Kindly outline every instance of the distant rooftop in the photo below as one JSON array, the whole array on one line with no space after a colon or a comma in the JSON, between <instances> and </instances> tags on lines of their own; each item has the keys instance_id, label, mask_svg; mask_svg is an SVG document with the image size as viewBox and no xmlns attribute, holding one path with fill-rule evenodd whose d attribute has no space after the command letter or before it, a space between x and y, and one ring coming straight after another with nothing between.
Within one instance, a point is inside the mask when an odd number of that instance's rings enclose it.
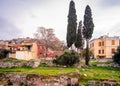
<instances>
[{"instance_id":1,"label":"distant rooftop","mask_svg":"<svg viewBox=\"0 0 120 86\"><path fill-rule=\"evenodd\" d=\"M120 40L120 36L112 36L105 35L101 36L99 38L95 38L91 40L91 41L99 39L103 39L112 40Z\"/></svg>"}]
</instances>

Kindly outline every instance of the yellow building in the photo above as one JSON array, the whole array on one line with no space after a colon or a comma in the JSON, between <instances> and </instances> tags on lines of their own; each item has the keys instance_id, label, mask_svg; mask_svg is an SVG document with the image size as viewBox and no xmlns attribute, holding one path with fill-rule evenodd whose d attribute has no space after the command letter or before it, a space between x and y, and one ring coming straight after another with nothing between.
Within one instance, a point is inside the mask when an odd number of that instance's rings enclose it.
<instances>
[{"instance_id":1,"label":"yellow building","mask_svg":"<svg viewBox=\"0 0 120 86\"><path fill-rule=\"evenodd\" d=\"M92 50L94 57L95 58L112 58L113 54L116 50L117 48L120 44L120 37L117 36L111 37L105 35L103 36L102 36L99 38L91 40L89 44L91 52Z\"/></svg>"}]
</instances>

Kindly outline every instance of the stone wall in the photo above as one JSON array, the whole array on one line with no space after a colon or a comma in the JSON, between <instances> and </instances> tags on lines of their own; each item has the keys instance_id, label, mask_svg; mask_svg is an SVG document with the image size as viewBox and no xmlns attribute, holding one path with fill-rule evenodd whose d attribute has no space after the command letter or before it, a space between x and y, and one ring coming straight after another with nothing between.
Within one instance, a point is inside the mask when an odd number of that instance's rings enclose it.
<instances>
[{"instance_id":1,"label":"stone wall","mask_svg":"<svg viewBox=\"0 0 120 86\"><path fill-rule=\"evenodd\" d=\"M120 86L120 82L119 84L116 80L101 80L99 81L88 81L88 86Z\"/></svg>"},{"instance_id":2,"label":"stone wall","mask_svg":"<svg viewBox=\"0 0 120 86\"><path fill-rule=\"evenodd\" d=\"M80 85L79 80L78 80L80 76L80 73L76 71L77 72L66 73L68 74L52 75L48 75L46 76L34 74L8 74L0 73L0 86L120 86L120 83L119 83L115 80L102 79L98 81L88 81L87 85Z\"/></svg>"},{"instance_id":3,"label":"stone wall","mask_svg":"<svg viewBox=\"0 0 120 86\"><path fill-rule=\"evenodd\" d=\"M36 61L34 61L30 60L32 61L27 61L23 62L25 61L21 62L22 61L14 62L0 62L0 68L7 68L20 67L27 66L32 67L36 67L40 64L36 63ZM39 61L39 63L40 63L40 62Z\"/></svg>"},{"instance_id":4,"label":"stone wall","mask_svg":"<svg viewBox=\"0 0 120 86\"><path fill-rule=\"evenodd\" d=\"M98 64L95 66L100 66L107 67L105 66L116 67L120 67L120 65L113 63L109 63L111 64Z\"/></svg>"},{"instance_id":5,"label":"stone wall","mask_svg":"<svg viewBox=\"0 0 120 86\"><path fill-rule=\"evenodd\" d=\"M22 74L6 74L0 73L0 86L69 86L67 85L74 86L79 86L78 80L77 76L76 78L74 77L70 77L66 75L56 76L51 75L45 76L38 75L34 74L26 74L28 75Z\"/></svg>"}]
</instances>

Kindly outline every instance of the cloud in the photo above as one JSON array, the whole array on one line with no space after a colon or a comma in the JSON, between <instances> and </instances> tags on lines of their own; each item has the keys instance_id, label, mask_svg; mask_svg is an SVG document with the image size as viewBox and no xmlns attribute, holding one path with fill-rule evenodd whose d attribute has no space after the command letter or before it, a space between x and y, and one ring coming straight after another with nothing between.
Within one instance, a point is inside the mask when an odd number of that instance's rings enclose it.
<instances>
[{"instance_id":1,"label":"cloud","mask_svg":"<svg viewBox=\"0 0 120 86\"><path fill-rule=\"evenodd\" d=\"M20 37L21 33L22 33L20 29L19 29L13 24L2 18L0 18L0 40L6 39L6 40L14 38Z\"/></svg>"},{"instance_id":2,"label":"cloud","mask_svg":"<svg viewBox=\"0 0 120 86\"><path fill-rule=\"evenodd\" d=\"M101 7L105 7L103 8L107 7L106 8L117 6L120 6L120 0L100 0L100 3Z\"/></svg>"},{"instance_id":3,"label":"cloud","mask_svg":"<svg viewBox=\"0 0 120 86\"><path fill-rule=\"evenodd\" d=\"M118 23L117 23L111 27L110 31L109 29L109 34L113 36L118 35L116 36L120 36L120 22Z\"/></svg>"}]
</instances>

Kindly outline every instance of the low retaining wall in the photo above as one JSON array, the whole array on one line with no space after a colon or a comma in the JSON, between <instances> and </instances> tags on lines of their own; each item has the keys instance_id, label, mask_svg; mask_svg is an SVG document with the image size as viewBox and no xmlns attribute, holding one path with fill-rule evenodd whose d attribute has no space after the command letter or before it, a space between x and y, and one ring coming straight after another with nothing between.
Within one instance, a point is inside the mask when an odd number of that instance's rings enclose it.
<instances>
[{"instance_id":1,"label":"low retaining wall","mask_svg":"<svg viewBox=\"0 0 120 86\"><path fill-rule=\"evenodd\" d=\"M54 76L56 75L49 75L45 76L34 74L8 74L0 73L0 86L83 86L85 85L80 85L79 82L79 80L78 80L80 76L81 75L77 72L70 72L72 73L58 75ZM120 83L118 83L114 80L107 80L103 79L105 80L95 81L88 81L88 85L85 86L120 86Z\"/></svg>"},{"instance_id":2,"label":"low retaining wall","mask_svg":"<svg viewBox=\"0 0 120 86\"><path fill-rule=\"evenodd\" d=\"M111 64L99 64L95 65L97 66L107 67L105 66L113 67L120 67L119 65L114 63L109 63Z\"/></svg>"},{"instance_id":3,"label":"low retaining wall","mask_svg":"<svg viewBox=\"0 0 120 86\"><path fill-rule=\"evenodd\" d=\"M0 86L69 86L67 85L74 86L79 86L78 79L79 78L66 76L65 75L55 76L52 75L44 76L33 74L26 74L28 75L22 74L6 74L0 73Z\"/></svg>"},{"instance_id":4,"label":"low retaining wall","mask_svg":"<svg viewBox=\"0 0 120 86\"><path fill-rule=\"evenodd\" d=\"M20 61L16 62L0 62L0 68L7 68L20 67L26 66L33 67L38 67L40 63L40 60L34 60L36 61L29 60L31 61L27 61L23 62L25 61L21 62L23 61L18 62Z\"/></svg>"},{"instance_id":5,"label":"low retaining wall","mask_svg":"<svg viewBox=\"0 0 120 86\"><path fill-rule=\"evenodd\" d=\"M120 83L117 83L116 80L101 80L99 81L88 81L88 86L120 86Z\"/></svg>"}]
</instances>

